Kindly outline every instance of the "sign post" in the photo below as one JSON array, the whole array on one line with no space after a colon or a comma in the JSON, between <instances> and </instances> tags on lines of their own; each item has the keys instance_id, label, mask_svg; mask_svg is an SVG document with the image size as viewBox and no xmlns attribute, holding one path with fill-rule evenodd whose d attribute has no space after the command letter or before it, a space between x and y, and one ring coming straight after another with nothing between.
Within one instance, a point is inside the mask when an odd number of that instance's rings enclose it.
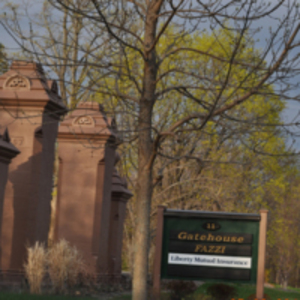
<instances>
[{"instance_id":1,"label":"sign post","mask_svg":"<svg viewBox=\"0 0 300 300\"><path fill-rule=\"evenodd\" d=\"M158 300L160 297L160 278L161 266L162 250L163 232L164 212L166 208L165 206L158 206L157 211L157 221L156 242L156 248L154 261L153 272L153 297Z\"/></svg>"},{"instance_id":2,"label":"sign post","mask_svg":"<svg viewBox=\"0 0 300 300\"><path fill-rule=\"evenodd\" d=\"M259 253L258 260L257 279L256 292L256 296L258 300L262 300L264 296L264 283L265 267L266 247L266 242L267 224L267 220L268 210L260 210L261 219L260 223L259 234Z\"/></svg>"},{"instance_id":3,"label":"sign post","mask_svg":"<svg viewBox=\"0 0 300 300\"><path fill-rule=\"evenodd\" d=\"M252 283L257 285L257 291L256 295L259 300L263 298L263 288L264 270L266 246L266 238L267 210L261 210L259 214L251 214L215 212L172 210L161 206L158 209L158 222L156 238L156 249L153 274L153 291L155 299L159 299L160 285L161 278L167 279L219 281L224 281L244 283Z\"/></svg>"}]
</instances>

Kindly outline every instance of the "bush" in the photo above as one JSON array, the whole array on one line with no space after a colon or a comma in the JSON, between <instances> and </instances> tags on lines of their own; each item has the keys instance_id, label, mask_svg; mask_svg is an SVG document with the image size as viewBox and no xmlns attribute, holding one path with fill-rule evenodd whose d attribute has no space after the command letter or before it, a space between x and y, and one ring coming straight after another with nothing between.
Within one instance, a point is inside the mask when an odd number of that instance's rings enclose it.
<instances>
[{"instance_id":1,"label":"bush","mask_svg":"<svg viewBox=\"0 0 300 300\"><path fill-rule=\"evenodd\" d=\"M69 287L73 287L76 283L79 275L83 270L83 265L82 260L80 256L76 247L72 247L66 240L62 240L54 245L48 250L48 270L50 278L54 288L55 292L60 293L64 293L66 285Z\"/></svg>"},{"instance_id":2,"label":"bush","mask_svg":"<svg viewBox=\"0 0 300 300\"><path fill-rule=\"evenodd\" d=\"M167 288L171 291L170 300L181 300L182 298L187 296L193 293L197 288L194 282L188 281L172 281L167 284Z\"/></svg>"},{"instance_id":3,"label":"bush","mask_svg":"<svg viewBox=\"0 0 300 300\"><path fill-rule=\"evenodd\" d=\"M27 277L30 288L30 293L37 294L41 294L41 288L43 280L44 277L46 272L47 256L46 250L43 244L39 244L37 241L36 244L32 247L27 247L27 253L28 257L27 259L27 263L24 264L25 272L25 276Z\"/></svg>"},{"instance_id":4,"label":"bush","mask_svg":"<svg viewBox=\"0 0 300 300\"><path fill-rule=\"evenodd\" d=\"M50 249L46 250L43 244L36 243L34 247L28 247L27 249L28 255L27 262L24 266L26 275L30 288L30 292L36 294L40 294L43 280L47 270L52 283L55 293L63 293L66 287L71 288L76 284L80 274L84 272L84 265L77 249L73 247L65 240L61 240L61 241L53 245Z\"/></svg>"},{"instance_id":5,"label":"bush","mask_svg":"<svg viewBox=\"0 0 300 300\"><path fill-rule=\"evenodd\" d=\"M224 284L219 283L221 284L216 284L210 285L207 289L207 293L211 296L213 300L229 300L235 297L237 294L237 293L235 288L236 287Z\"/></svg>"}]
</instances>

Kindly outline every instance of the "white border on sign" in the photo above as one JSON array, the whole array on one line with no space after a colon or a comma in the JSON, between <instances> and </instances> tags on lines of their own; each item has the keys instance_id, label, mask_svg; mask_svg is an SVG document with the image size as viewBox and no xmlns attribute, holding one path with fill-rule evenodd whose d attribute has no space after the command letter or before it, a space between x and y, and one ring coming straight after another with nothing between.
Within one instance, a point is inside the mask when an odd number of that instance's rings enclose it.
<instances>
[{"instance_id":1,"label":"white border on sign","mask_svg":"<svg viewBox=\"0 0 300 300\"><path fill-rule=\"evenodd\" d=\"M251 269L252 258L250 257L223 256L207 255L184 254L182 253L168 253L168 264L182 265L199 266L221 267L228 268Z\"/></svg>"}]
</instances>

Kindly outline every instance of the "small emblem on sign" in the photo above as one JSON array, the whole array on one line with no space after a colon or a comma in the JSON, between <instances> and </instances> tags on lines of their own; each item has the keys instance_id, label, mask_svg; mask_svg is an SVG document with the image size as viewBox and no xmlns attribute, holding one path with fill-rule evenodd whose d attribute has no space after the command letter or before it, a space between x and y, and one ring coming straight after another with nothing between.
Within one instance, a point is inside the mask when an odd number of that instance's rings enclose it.
<instances>
[{"instance_id":1,"label":"small emblem on sign","mask_svg":"<svg viewBox=\"0 0 300 300\"><path fill-rule=\"evenodd\" d=\"M207 230L214 231L220 229L221 227L218 223L214 222L207 222L203 224L203 228Z\"/></svg>"}]
</instances>

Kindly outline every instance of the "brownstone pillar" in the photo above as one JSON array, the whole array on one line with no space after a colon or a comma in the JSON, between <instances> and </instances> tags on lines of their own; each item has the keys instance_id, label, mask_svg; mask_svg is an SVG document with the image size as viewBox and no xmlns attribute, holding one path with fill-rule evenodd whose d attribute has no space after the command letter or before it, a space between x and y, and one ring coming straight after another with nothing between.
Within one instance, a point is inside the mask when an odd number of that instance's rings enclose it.
<instances>
[{"instance_id":1,"label":"brownstone pillar","mask_svg":"<svg viewBox=\"0 0 300 300\"><path fill-rule=\"evenodd\" d=\"M0 127L0 234L1 234L2 223L3 207L4 195L5 187L7 182L8 174L8 166L10 163L12 158L13 158L20 153L19 150L10 143L10 138L7 129L1 129ZM1 258L1 237L0 235L0 256ZM1 260L0 262L0 269L1 267Z\"/></svg>"},{"instance_id":2,"label":"brownstone pillar","mask_svg":"<svg viewBox=\"0 0 300 300\"><path fill-rule=\"evenodd\" d=\"M106 117L104 113L98 104L94 102L87 102L83 103L79 103L78 107L60 124L58 137L60 165L58 189L58 197L56 223L55 240L65 239L77 247L82 254L90 272L104 274L108 274L108 248L111 187L112 176L115 156L115 144L116 136L114 130L114 125L112 119Z\"/></svg>"},{"instance_id":3,"label":"brownstone pillar","mask_svg":"<svg viewBox=\"0 0 300 300\"><path fill-rule=\"evenodd\" d=\"M50 215L50 206L52 187L53 169L55 142L60 116L67 112L59 96L56 83L45 78L41 65L30 62L16 61L12 63L11 69L0 77L0 126L7 126L11 135L12 143L22 152L12 162L9 167L9 175L4 198L1 240L2 247L1 264L3 270L22 270L26 254L26 245L39 241L47 243Z\"/></svg>"},{"instance_id":4,"label":"brownstone pillar","mask_svg":"<svg viewBox=\"0 0 300 300\"><path fill-rule=\"evenodd\" d=\"M110 275L114 278L120 278L122 269L122 253L123 231L124 223L126 211L126 204L128 200L132 197L132 193L127 189L127 185L126 180L121 178L115 169L113 174L112 185L112 194L111 198L112 202L111 204L110 223L109 248L109 271Z\"/></svg>"}]
</instances>

